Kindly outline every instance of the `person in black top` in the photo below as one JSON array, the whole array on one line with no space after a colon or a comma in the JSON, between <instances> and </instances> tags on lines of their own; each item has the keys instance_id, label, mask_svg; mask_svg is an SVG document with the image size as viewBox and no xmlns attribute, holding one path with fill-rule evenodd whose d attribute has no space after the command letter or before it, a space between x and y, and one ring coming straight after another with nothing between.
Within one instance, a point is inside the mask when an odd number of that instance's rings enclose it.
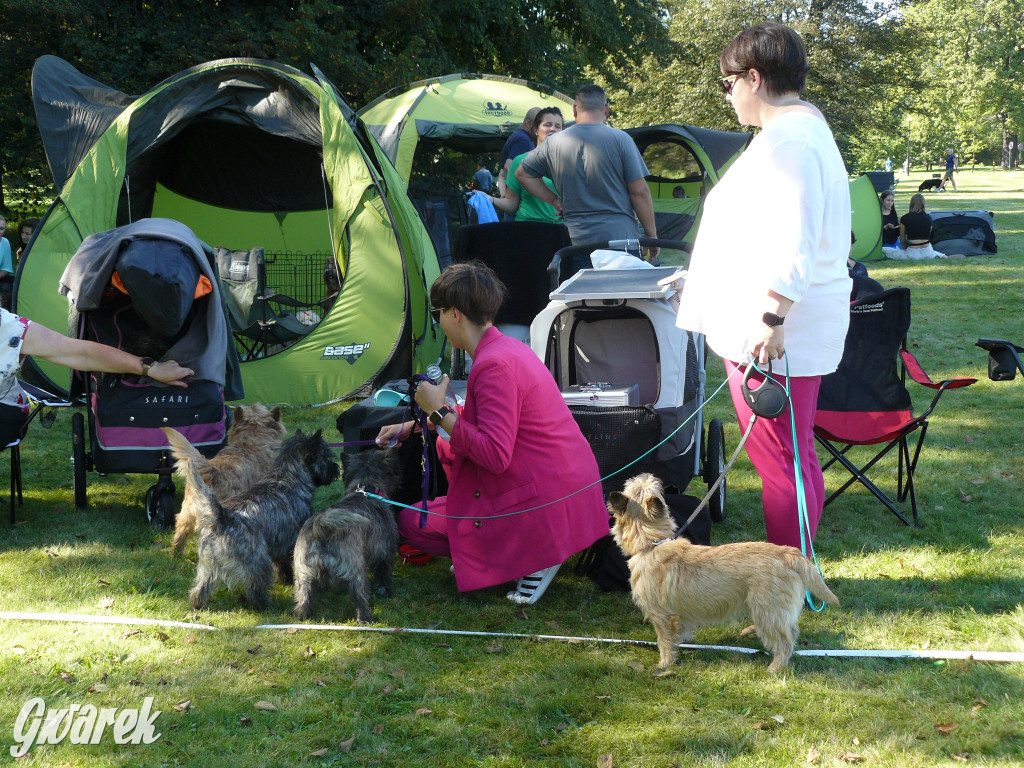
<instances>
[{"instance_id":1,"label":"person in black top","mask_svg":"<svg viewBox=\"0 0 1024 768\"><path fill-rule=\"evenodd\" d=\"M902 248L883 246L883 252L886 257L899 260L919 260L937 258L947 258L946 254L936 251L932 246L930 241L931 231L931 218L925 211L925 197L919 193L911 198L907 214L900 218L900 244Z\"/></svg>"},{"instance_id":2,"label":"person in black top","mask_svg":"<svg viewBox=\"0 0 1024 768\"><path fill-rule=\"evenodd\" d=\"M885 190L879 196L880 205L882 217L882 238L883 246L896 247L899 240L900 230L900 223L898 215L894 208L894 193L890 190Z\"/></svg>"}]
</instances>

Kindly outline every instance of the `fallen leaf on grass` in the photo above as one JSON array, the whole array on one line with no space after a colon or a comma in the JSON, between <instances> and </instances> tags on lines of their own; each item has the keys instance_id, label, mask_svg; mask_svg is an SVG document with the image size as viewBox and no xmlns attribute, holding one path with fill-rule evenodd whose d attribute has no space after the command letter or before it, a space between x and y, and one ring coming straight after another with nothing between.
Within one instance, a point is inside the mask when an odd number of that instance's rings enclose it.
<instances>
[{"instance_id":1,"label":"fallen leaf on grass","mask_svg":"<svg viewBox=\"0 0 1024 768\"><path fill-rule=\"evenodd\" d=\"M432 710L428 708L420 708L416 710L415 714L419 716L424 715L432 714Z\"/></svg>"},{"instance_id":2,"label":"fallen leaf on grass","mask_svg":"<svg viewBox=\"0 0 1024 768\"><path fill-rule=\"evenodd\" d=\"M157 683L158 686L165 686L169 683L162 676Z\"/></svg>"},{"instance_id":3,"label":"fallen leaf on grass","mask_svg":"<svg viewBox=\"0 0 1024 768\"><path fill-rule=\"evenodd\" d=\"M627 663L627 666L634 671L639 673L644 671L644 665L638 661L634 660Z\"/></svg>"},{"instance_id":4,"label":"fallen leaf on grass","mask_svg":"<svg viewBox=\"0 0 1024 768\"><path fill-rule=\"evenodd\" d=\"M254 655L259 652L259 651L262 647L262 644L258 644L252 648L247 649L247 652Z\"/></svg>"},{"instance_id":5,"label":"fallen leaf on grass","mask_svg":"<svg viewBox=\"0 0 1024 768\"><path fill-rule=\"evenodd\" d=\"M980 697L975 698L976 704L972 707L973 711L978 711L989 706L987 701Z\"/></svg>"},{"instance_id":6,"label":"fallen leaf on grass","mask_svg":"<svg viewBox=\"0 0 1024 768\"><path fill-rule=\"evenodd\" d=\"M161 642L166 642L169 640L169 636L166 633L157 631L156 638Z\"/></svg>"},{"instance_id":7,"label":"fallen leaf on grass","mask_svg":"<svg viewBox=\"0 0 1024 768\"><path fill-rule=\"evenodd\" d=\"M855 763L860 761L864 759L862 755L852 752L847 751L839 755L839 759L843 760L850 763Z\"/></svg>"},{"instance_id":8,"label":"fallen leaf on grass","mask_svg":"<svg viewBox=\"0 0 1024 768\"><path fill-rule=\"evenodd\" d=\"M197 639L197 637L194 633L185 637L183 641L186 644L194 643Z\"/></svg>"},{"instance_id":9,"label":"fallen leaf on grass","mask_svg":"<svg viewBox=\"0 0 1024 768\"><path fill-rule=\"evenodd\" d=\"M287 634L294 634L298 632L298 628L294 627L289 627L286 631Z\"/></svg>"},{"instance_id":10,"label":"fallen leaf on grass","mask_svg":"<svg viewBox=\"0 0 1024 768\"><path fill-rule=\"evenodd\" d=\"M317 655L315 651L308 645L302 653L302 656L306 658L313 658Z\"/></svg>"},{"instance_id":11,"label":"fallen leaf on grass","mask_svg":"<svg viewBox=\"0 0 1024 768\"><path fill-rule=\"evenodd\" d=\"M72 683L76 681L75 676L63 671L58 673L61 680L68 683Z\"/></svg>"},{"instance_id":12,"label":"fallen leaf on grass","mask_svg":"<svg viewBox=\"0 0 1024 768\"><path fill-rule=\"evenodd\" d=\"M254 707L258 710L263 711L276 711L277 707L269 701L262 700L255 703Z\"/></svg>"},{"instance_id":13,"label":"fallen leaf on grass","mask_svg":"<svg viewBox=\"0 0 1024 768\"><path fill-rule=\"evenodd\" d=\"M969 494L965 494L962 489L958 488L959 493L961 502L965 503L969 503L973 500L973 496Z\"/></svg>"},{"instance_id":14,"label":"fallen leaf on grass","mask_svg":"<svg viewBox=\"0 0 1024 768\"><path fill-rule=\"evenodd\" d=\"M962 753L958 754L953 754L952 758L957 761L965 762L969 761L970 757L969 753Z\"/></svg>"},{"instance_id":15,"label":"fallen leaf on grass","mask_svg":"<svg viewBox=\"0 0 1024 768\"><path fill-rule=\"evenodd\" d=\"M173 709L178 712L184 712L191 707L191 700L185 700L173 705Z\"/></svg>"},{"instance_id":16,"label":"fallen leaf on grass","mask_svg":"<svg viewBox=\"0 0 1024 768\"><path fill-rule=\"evenodd\" d=\"M596 697L595 698L601 701L608 701L612 699L613 698L609 695L596 695Z\"/></svg>"},{"instance_id":17,"label":"fallen leaf on grass","mask_svg":"<svg viewBox=\"0 0 1024 768\"><path fill-rule=\"evenodd\" d=\"M612 768L613 764L613 754L605 754L607 755L602 755L597 758L597 763L598 768Z\"/></svg>"},{"instance_id":18,"label":"fallen leaf on grass","mask_svg":"<svg viewBox=\"0 0 1024 768\"><path fill-rule=\"evenodd\" d=\"M110 582L108 582L103 579L98 579L97 582L98 585L103 587L110 586Z\"/></svg>"},{"instance_id":19,"label":"fallen leaf on grass","mask_svg":"<svg viewBox=\"0 0 1024 768\"><path fill-rule=\"evenodd\" d=\"M858 746L859 747L861 743L860 742L859 738L855 737L852 739L854 746Z\"/></svg>"},{"instance_id":20,"label":"fallen leaf on grass","mask_svg":"<svg viewBox=\"0 0 1024 768\"><path fill-rule=\"evenodd\" d=\"M406 673L403 669L396 669L390 672L391 677L401 678L405 677Z\"/></svg>"},{"instance_id":21,"label":"fallen leaf on grass","mask_svg":"<svg viewBox=\"0 0 1024 768\"><path fill-rule=\"evenodd\" d=\"M653 677L658 678L665 678L672 677L676 676L676 672L672 669L663 668L661 669L656 669L652 674Z\"/></svg>"},{"instance_id":22,"label":"fallen leaf on grass","mask_svg":"<svg viewBox=\"0 0 1024 768\"><path fill-rule=\"evenodd\" d=\"M105 684L101 683L94 683L88 688L88 692L93 693L100 693L105 692L109 690L109 686Z\"/></svg>"},{"instance_id":23,"label":"fallen leaf on grass","mask_svg":"<svg viewBox=\"0 0 1024 768\"><path fill-rule=\"evenodd\" d=\"M108 596L103 598L99 602L99 607L104 608L108 608L112 607L115 603L114 598Z\"/></svg>"},{"instance_id":24,"label":"fallen leaf on grass","mask_svg":"<svg viewBox=\"0 0 1024 768\"><path fill-rule=\"evenodd\" d=\"M354 743L354 736L339 743L338 748L340 752L345 753L350 752Z\"/></svg>"},{"instance_id":25,"label":"fallen leaf on grass","mask_svg":"<svg viewBox=\"0 0 1024 768\"><path fill-rule=\"evenodd\" d=\"M141 634L141 630L136 629L127 631L122 634L122 638L126 639L136 635Z\"/></svg>"},{"instance_id":26,"label":"fallen leaf on grass","mask_svg":"<svg viewBox=\"0 0 1024 768\"><path fill-rule=\"evenodd\" d=\"M12 646L12 652L16 655L25 655L27 652L24 647L19 645Z\"/></svg>"},{"instance_id":27,"label":"fallen leaf on grass","mask_svg":"<svg viewBox=\"0 0 1024 768\"><path fill-rule=\"evenodd\" d=\"M247 716L241 716L239 721L242 726L249 726L252 722L252 718Z\"/></svg>"},{"instance_id":28,"label":"fallen leaf on grass","mask_svg":"<svg viewBox=\"0 0 1024 768\"><path fill-rule=\"evenodd\" d=\"M808 750L806 762L810 764L816 764L819 760L821 758L821 754L818 748L814 744Z\"/></svg>"},{"instance_id":29,"label":"fallen leaf on grass","mask_svg":"<svg viewBox=\"0 0 1024 768\"><path fill-rule=\"evenodd\" d=\"M562 722L564 723L559 723L555 728L556 732L561 732L565 731L568 727L567 723Z\"/></svg>"},{"instance_id":30,"label":"fallen leaf on grass","mask_svg":"<svg viewBox=\"0 0 1024 768\"><path fill-rule=\"evenodd\" d=\"M374 734L379 735L383 733L384 729L384 724L377 724L373 727L372 731Z\"/></svg>"},{"instance_id":31,"label":"fallen leaf on grass","mask_svg":"<svg viewBox=\"0 0 1024 768\"><path fill-rule=\"evenodd\" d=\"M484 652L492 654L501 653L505 650L503 646L499 641L495 641L484 647Z\"/></svg>"},{"instance_id":32,"label":"fallen leaf on grass","mask_svg":"<svg viewBox=\"0 0 1024 768\"><path fill-rule=\"evenodd\" d=\"M541 747L542 746L548 746L550 742L549 743L549 739L545 738L543 738L540 742Z\"/></svg>"},{"instance_id":33,"label":"fallen leaf on grass","mask_svg":"<svg viewBox=\"0 0 1024 768\"><path fill-rule=\"evenodd\" d=\"M153 667L153 665L148 665L142 670L141 674L143 675L147 674L152 671Z\"/></svg>"},{"instance_id":34,"label":"fallen leaf on grass","mask_svg":"<svg viewBox=\"0 0 1024 768\"><path fill-rule=\"evenodd\" d=\"M943 723L935 722L935 729L940 732L947 734L958 728L960 724L955 722Z\"/></svg>"},{"instance_id":35,"label":"fallen leaf on grass","mask_svg":"<svg viewBox=\"0 0 1024 768\"><path fill-rule=\"evenodd\" d=\"M314 682L314 686L315 685L319 687L326 687L326 683L319 679Z\"/></svg>"},{"instance_id":36,"label":"fallen leaf on grass","mask_svg":"<svg viewBox=\"0 0 1024 768\"><path fill-rule=\"evenodd\" d=\"M783 724L785 719L781 716L774 716L766 720L758 721L754 726L754 730L771 730L777 728Z\"/></svg>"},{"instance_id":37,"label":"fallen leaf on grass","mask_svg":"<svg viewBox=\"0 0 1024 768\"><path fill-rule=\"evenodd\" d=\"M395 686L391 685L385 685L381 690L381 695L387 695L391 693L395 690Z\"/></svg>"},{"instance_id":38,"label":"fallen leaf on grass","mask_svg":"<svg viewBox=\"0 0 1024 768\"><path fill-rule=\"evenodd\" d=\"M310 757L321 757L325 756L328 752L328 748L321 748L310 753Z\"/></svg>"},{"instance_id":39,"label":"fallen leaf on grass","mask_svg":"<svg viewBox=\"0 0 1024 768\"><path fill-rule=\"evenodd\" d=\"M980 486L984 485L986 481L984 479L980 478L973 478L969 481L975 485Z\"/></svg>"}]
</instances>

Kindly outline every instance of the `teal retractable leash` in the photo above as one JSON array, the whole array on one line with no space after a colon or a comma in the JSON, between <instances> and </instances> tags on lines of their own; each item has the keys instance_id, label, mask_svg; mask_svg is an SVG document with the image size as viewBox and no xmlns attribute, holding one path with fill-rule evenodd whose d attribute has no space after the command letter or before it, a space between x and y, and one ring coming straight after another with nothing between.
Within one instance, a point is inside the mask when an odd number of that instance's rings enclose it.
<instances>
[{"instance_id":1,"label":"teal retractable leash","mask_svg":"<svg viewBox=\"0 0 1024 768\"><path fill-rule=\"evenodd\" d=\"M801 551L804 556L810 558L821 575L821 570L814 551L807 514L806 494L802 476L801 461L796 431L795 418L789 383L790 378L787 359L784 385L772 378L772 366L769 360L767 373L759 369L752 356L750 356L747 371L743 379L742 388L745 399L756 415L771 418L779 417L788 405L794 456L794 469ZM754 370L765 377L763 383L755 390L748 389L748 381ZM807 603L812 610L819 612L824 609L825 603L815 606L811 593L805 589Z\"/></svg>"}]
</instances>

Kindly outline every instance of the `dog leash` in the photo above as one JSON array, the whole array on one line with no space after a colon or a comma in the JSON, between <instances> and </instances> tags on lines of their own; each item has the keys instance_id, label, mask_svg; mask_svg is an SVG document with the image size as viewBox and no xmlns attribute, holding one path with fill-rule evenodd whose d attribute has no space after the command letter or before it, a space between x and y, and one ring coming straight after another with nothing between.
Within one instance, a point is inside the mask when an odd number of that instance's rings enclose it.
<instances>
[{"instance_id":1,"label":"dog leash","mask_svg":"<svg viewBox=\"0 0 1024 768\"><path fill-rule=\"evenodd\" d=\"M488 519L495 519L515 516L538 510L569 499L595 486L599 486L606 480L625 471L645 458L671 439L685 426L703 410L707 403L716 397L727 384L733 373L726 377L712 395L705 399L701 406L679 424L679 426L651 448L626 465L587 485L562 497L530 508L502 514L488 515ZM412 510L421 513L421 519L425 519L423 515L434 515L448 519L465 520L480 520L480 515L467 516L447 515L429 511L425 509L426 501L423 508L404 504L396 501L378 498L371 494L365 495L385 502L395 506Z\"/></svg>"},{"instance_id":2,"label":"dog leash","mask_svg":"<svg viewBox=\"0 0 1024 768\"><path fill-rule=\"evenodd\" d=\"M753 428L758 414L752 414L745 431L740 440L734 452L724 468L697 507L685 522L677 528L671 537L654 542L648 546L652 548L664 543L678 539L692 522L705 507L726 477L742 449Z\"/></svg>"}]
</instances>

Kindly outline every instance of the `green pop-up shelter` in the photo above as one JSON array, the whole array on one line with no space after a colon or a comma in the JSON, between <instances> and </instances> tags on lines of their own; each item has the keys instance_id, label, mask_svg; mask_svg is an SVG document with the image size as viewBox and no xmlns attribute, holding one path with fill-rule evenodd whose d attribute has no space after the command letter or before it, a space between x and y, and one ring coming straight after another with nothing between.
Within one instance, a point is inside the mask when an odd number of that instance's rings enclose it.
<instances>
[{"instance_id":1,"label":"green pop-up shelter","mask_svg":"<svg viewBox=\"0 0 1024 768\"><path fill-rule=\"evenodd\" d=\"M35 63L32 82L37 119L59 195L41 222L19 266L15 289L16 311L54 329L67 328L67 300L57 293L59 277L84 237L147 217L174 219L187 225L207 244L238 251L261 247L265 252L267 289L297 299L306 323L316 326L291 346L272 348L241 365L246 400L301 405L334 401L366 389L373 381L422 369L439 355L442 336L429 317L427 288L439 273L435 252L397 172L355 114L314 66L315 78L290 67L263 60L229 59L205 63L174 75L139 97L129 96L89 78L58 57L44 56ZM67 371L37 360L43 381L66 391ZM341 282L340 292L326 300L325 267L333 263Z\"/></svg>"},{"instance_id":2,"label":"green pop-up shelter","mask_svg":"<svg viewBox=\"0 0 1024 768\"><path fill-rule=\"evenodd\" d=\"M459 73L423 80L389 90L359 110L359 115L407 183L410 179L415 152L419 146L443 146L467 154L499 151L508 137L522 122L527 112L534 107L558 106L568 121L572 119L572 98L552 88L520 79L489 74Z\"/></svg>"}]
</instances>

